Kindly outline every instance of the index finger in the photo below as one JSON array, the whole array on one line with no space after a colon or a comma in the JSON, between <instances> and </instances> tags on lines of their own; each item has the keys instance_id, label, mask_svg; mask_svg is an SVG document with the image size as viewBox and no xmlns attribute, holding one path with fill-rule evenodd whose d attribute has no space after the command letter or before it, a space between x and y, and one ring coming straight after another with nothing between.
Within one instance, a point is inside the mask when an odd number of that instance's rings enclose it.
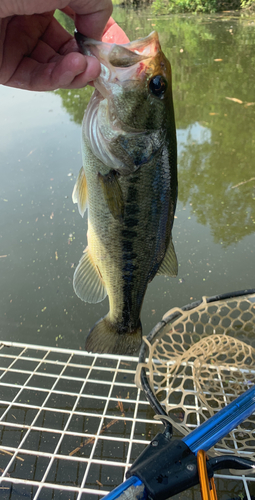
<instances>
[{"instance_id":1,"label":"index finger","mask_svg":"<svg viewBox=\"0 0 255 500\"><path fill-rule=\"evenodd\" d=\"M111 0L99 0L91 2L82 0L71 0L69 6L74 10L75 14L75 25L78 31L84 35L88 37L93 39L100 40L103 34L107 22L111 15L113 8Z\"/></svg>"}]
</instances>

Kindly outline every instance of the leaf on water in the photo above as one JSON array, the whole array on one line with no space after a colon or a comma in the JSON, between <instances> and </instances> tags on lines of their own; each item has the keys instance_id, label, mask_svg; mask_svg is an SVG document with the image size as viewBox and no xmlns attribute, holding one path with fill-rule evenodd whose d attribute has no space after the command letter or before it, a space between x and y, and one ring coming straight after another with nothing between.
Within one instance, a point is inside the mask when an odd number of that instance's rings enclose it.
<instances>
[{"instance_id":1,"label":"leaf on water","mask_svg":"<svg viewBox=\"0 0 255 500\"><path fill-rule=\"evenodd\" d=\"M243 100L242 102L240 99L228 97L224 97L227 99L240 104L243 104Z\"/></svg>"},{"instance_id":2,"label":"leaf on water","mask_svg":"<svg viewBox=\"0 0 255 500\"><path fill-rule=\"evenodd\" d=\"M244 107L248 107L254 105L255 105L255 102L247 102L244 106Z\"/></svg>"},{"instance_id":3,"label":"leaf on water","mask_svg":"<svg viewBox=\"0 0 255 500\"><path fill-rule=\"evenodd\" d=\"M219 115L219 113L212 112L210 113L209 114L209 115L214 116L215 115Z\"/></svg>"},{"instance_id":4,"label":"leaf on water","mask_svg":"<svg viewBox=\"0 0 255 500\"><path fill-rule=\"evenodd\" d=\"M34 149L30 151L27 155L27 157L31 155L35 150L36 152L36 149Z\"/></svg>"}]
</instances>

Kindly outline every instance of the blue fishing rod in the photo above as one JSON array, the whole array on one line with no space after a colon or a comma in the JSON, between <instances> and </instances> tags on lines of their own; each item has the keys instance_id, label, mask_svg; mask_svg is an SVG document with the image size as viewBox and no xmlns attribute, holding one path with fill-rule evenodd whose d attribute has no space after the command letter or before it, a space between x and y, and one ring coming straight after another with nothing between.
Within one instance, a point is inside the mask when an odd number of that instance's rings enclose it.
<instances>
[{"instance_id":1,"label":"blue fishing rod","mask_svg":"<svg viewBox=\"0 0 255 500\"><path fill-rule=\"evenodd\" d=\"M199 483L199 474L197 456L200 450L208 450L234 429L255 411L255 386L248 390L193 431L182 439L172 439L171 425L167 425L163 414L161 417L165 425L165 431L156 435L155 437L130 468L126 474L127 480L120 485L110 493L104 497L104 500L164 500L189 488ZM216 470L233 468L241 470L255 468L255 462L232 455L223 455L206 460L206 466L208 478L212 478Z\"/></svg>"}]
</instances>

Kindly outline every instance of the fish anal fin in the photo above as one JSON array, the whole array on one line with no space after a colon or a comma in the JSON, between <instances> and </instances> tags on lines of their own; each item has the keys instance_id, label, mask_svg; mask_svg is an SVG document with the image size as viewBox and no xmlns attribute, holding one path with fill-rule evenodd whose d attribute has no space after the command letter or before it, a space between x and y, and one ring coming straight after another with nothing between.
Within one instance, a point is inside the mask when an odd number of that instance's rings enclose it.
<instances>
[{"instance_id":1,"label":"fish anal fin","mask_svg":"<svg viewBox=\"0 0 255 500\"><path fill-rule=\"evenodd\" d=\"M102 175L100 172L98 175L99 180L101 184L105 200L106 200L109 209L112 215L116 219L121 219L124 214L124 203L123 196L120 184L119 185L118 178L119 174L114 170L110 170L109 174Z\"/></svg>"},{"instance_id":2,"label":"fish anal fin","mask_svg":"<svg viewBox=\"0 0 255 500\"><path fill-rule=\"evenodd\" d=\"M178 273L178 263L174 247L172 240L172 238L170 238L169 244L164 258L157 273L157 275L167 275L171 277L176 277Z\"/></svg>"},{"instance_id":3,"label":"fish anal fin","mask_svg":"<svg viewBox=\"0 0 255 500\"><path fill-rule=\"evenodd\" d=\"M87 207L87 182L83 166L80 170L76 183L74 187L72 195L72 199L73 203L77 203L79 212L83 218L83 216Z\"/></svg>"},{"instance_id":4,"label":"fish anal fin","mask_svg":"<svg viewBox=\"0 0 255 500\"><path fill-rule=\"evenodd\" d=\"M106 289L103 282L101 275L98 268L94 263L89 251L88 247L87 247L84 254L80 260L78 265L75 271L73 280L73 284L75 292L80 299L86 302L91 303L97 303L101 301L106 297L107 293Z\"/></svg>"}]
</instances>

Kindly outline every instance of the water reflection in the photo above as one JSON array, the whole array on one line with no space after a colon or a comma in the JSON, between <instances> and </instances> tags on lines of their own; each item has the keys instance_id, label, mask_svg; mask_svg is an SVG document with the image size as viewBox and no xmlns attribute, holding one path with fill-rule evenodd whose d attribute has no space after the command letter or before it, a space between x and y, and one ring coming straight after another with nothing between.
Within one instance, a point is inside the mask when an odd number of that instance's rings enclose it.
<instances>
[{"instance_id":1,"label":"water reflection","mask_svg":"<svg viewBox=\"0 0 255 500\"><path fill-rule=\"evenodd\" d=\"M213 140L200 144L189 139L180 156L180 199L184 204L191 203L193 212L196 216L198 222L204 225L209 224L215 243L222 242L225 247L254 232L255 228L255 188L254 169L251 161L239 163L236 149L222 152L222 146Z\"/></svg>"},{"instance_id":2,"label":"water reflection","mask_svg":"<svg viewBox=\"0 0 255 500\"><path fill-rule=\"evenodd\" d=\"M142 323L145 336L171 307L182 306L204 295L213 295L239 289L254 287L254 205L255 201L254 162L254 120L255 108L254 83L255 34L251 19L202 16L175 16L157 19L148 11L127 11L118 7L113 15L132 39L146 35L154 29L158 29L163 48L172 62L175 107L179 149L179 196L173 233L173 238L179 262L179 274L177 279L156 277L148 288L142 310ZM86 335L93 324L108 312L108 299L99 304L84 304L74 293L72 283L74 270L86 245L87 220L81 218L71 199L74 182L81 166L80 142L82 117L93 89L36 93L0 87L1 114L0 129L1 178L0 189L1 222L0 233L0 293L1 333L3 339L39 344L83 349ZM70 32L74 27L68 19ZM225 97L239 99L234 102Z\"/></svg>"},{"instance_id":3,"label":"water reflection","mask_svg":"<svg viewBox=\"0 0 255 500\"><path fill-rule=\"evenodd\" d=\"M70 115L72 121L78 124L81 124L84 116L84 111L86 108L93 92L93 88L89 87L85 87L84 89L67 90L61 89L57 90L55 93L61 96L63 106Z\"/></svg>"},{"instance_id":4,"label":"water reflection","mask_svg":"<svg viewBox=\"0 0 255 500\"><path fill-rule=\"evenodd\" d=\"M209 224L215 243L221 242L225 247L240 240L255 231L255 188L254 171L255 139L253 133L255 125L255 92L254 88L255 64L255 33L253 19L243 19L239 17L209 16L196 17L192 16L176 16L160 19L148 17L148 10L139 14L133 10L127 14L125 9L115 8L115 17L131 39L146 35L152 28L159 31L163 48L172 63L176 123L179 130L179 201L192 206L192 210L200 224ZM81 123L84 110L90 97L90 90L84 89L79 91L58 91L62 99L63 105L76 123Z\"/></svg>"}]
</instances>

